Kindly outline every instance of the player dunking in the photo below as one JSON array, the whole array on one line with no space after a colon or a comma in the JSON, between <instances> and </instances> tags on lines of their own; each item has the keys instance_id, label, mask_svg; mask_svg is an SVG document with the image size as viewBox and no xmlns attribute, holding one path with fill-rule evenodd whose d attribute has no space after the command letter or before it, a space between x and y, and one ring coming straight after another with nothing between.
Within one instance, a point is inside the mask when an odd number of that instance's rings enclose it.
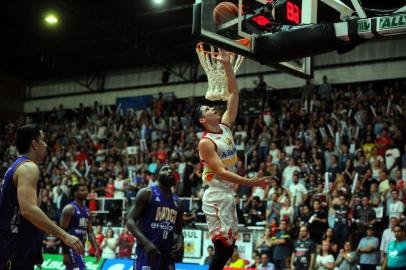
<instances>
[{"instance_id":1,"label":"player dunking","mask_svg":"<svg viewBox=\"0 0 406 270\"><path fill-rule=\"evenodd\" d=\"M266 177L249 179L236 174L237 155L231 129L237 116L239 101L239 91L232 67L230 63L230 56L228 52L222 51L215 59L223 64L225 69L228 84L229 98L227 104L227 109L221 118L220 114L212 107L201 105L192 114L195 124L205 129L205 131L199 143L199 152L200 158L204 164L203 176L203 180L208 186L203 195L203 210L206 216L211 238L215 247L215 252L209 270L222 270L224 266L233 253L234 249L234 244L237 237L238 222L234 198L234 184L254 186L263 186L269 184L270 178Z\"/></svg>"},{"instance_id":2,"label":"player dunking","mask_svg":"<svg viewBox=\"0 0 406 270\"><path fill-rule=\"evenodd\" d=\"M88 235L91 244L94 248L98 260L100 256L99 249L93 231L90 213L88 208L84 205L87 198L88 191L85 185L77 184L72 186L71 191L74 197L74 201L70 203L63 208L60 222L60 226L73 235L79 238L84 245ZM71 270L76 269L81 270L86 268L84 261L83 255L76 253L73 249L63 246L64 262L66 269Z\"/></svg>"},{"instance_id":3,"label":"player dunking","mask_svg":"<svg viewBox=\"0 0 406 270\"><path fill-rule=\"evenodd\" d=\"M183 215L183 210L179 202L179 198L171 192L171 188L175 183L175 178L172 170L170 166L166 165L159 170L158 177L158 184L154 186L148 187L140 190L137 194L134 205L130 208L127 220L127 226L129 230L137 239L135 270L158 270L175 269L175 261L181 259L183 248L182 219Z\"/></svg>"},{"instance_id":4,"label":"player dunking","mask_svg":"<svg viewBox=\"0 0 406 270\"><path fill-rule=\"evenodd\" d=\"M84 251L83 245L78 238L67 233L48 218L44 212L38 207L38 198L40 187L40 171L37 164L41 163L45 159L47 151L47 145L44 140L44 134L38 126L34 125L27 125L18 128L16 135L16 146L18 151L21 155L9 168L6 172L0 187L0 269L34 269L34 265L41 264L43 260L42 255L42 249L43 231L55 236L62 240L64 244L72 248L81 255Z\"/></svg>"}]
</instances>

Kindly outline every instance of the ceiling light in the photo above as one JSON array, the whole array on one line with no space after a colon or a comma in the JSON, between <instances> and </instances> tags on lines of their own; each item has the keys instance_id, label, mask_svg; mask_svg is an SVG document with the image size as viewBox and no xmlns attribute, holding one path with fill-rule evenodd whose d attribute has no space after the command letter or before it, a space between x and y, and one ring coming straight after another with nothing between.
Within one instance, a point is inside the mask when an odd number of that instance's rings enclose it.
<instances>
[{"instance_id":1,"label":"ceiling light","mask_svg":"<svg viewBox=\"0 0 406 270\"><path fill-rule=\"evenodd\" d=\"M58 23L58 19L55 15L51 14L47 15L44 19L46 23L47 22L49 24L54 24Z\"/></svg>"},{"instance_id":2,"label":"ceiling light","mask_svg":"<svg viewBox=\"0 0 406 270\"><path fill-rule=\"evenodd\" d=\"M153 3L156 5L162 5L164 2L164 0L153 0Z\"/></svg>"}]
</instances>

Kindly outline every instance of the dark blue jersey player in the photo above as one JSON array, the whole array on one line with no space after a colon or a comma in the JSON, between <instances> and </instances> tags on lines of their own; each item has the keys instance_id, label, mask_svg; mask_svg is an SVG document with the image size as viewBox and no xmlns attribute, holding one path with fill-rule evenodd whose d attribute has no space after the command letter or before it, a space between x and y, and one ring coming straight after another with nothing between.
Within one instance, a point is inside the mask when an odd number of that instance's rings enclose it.
<instances>
[{"instance_id":1,"label":"dark blue jersey player","mask_svg":"<svg viewBox=\"0 0 406 270\"><path fill-rule=\"evenodd\" d=\"M159 270L174 269L174 263L181 258L183 251L183 241L182 226L183 208L180 206L178 197L172 193L171 188L175 183L175 179L172 168L166 165L159 170L158 177L158 185L149 187L140 190L136 197L135 204L130 208L127 220L127 226L131 233L135 236L137 240L136 259L134 267L135 270Z\"/></svg>"},{"instance_id":2,"label":"dark blue jersey player","mask_svg":"<svg viewBox=\"0 0 406 270\"><path fill-rule=\"evenodd\" d=\"M93 248L94 246L96 251L95 253L100 255L99 249L93 232L91 218L89 209L85 205L85 203L88 193L86 185L77 184L72 187L71 191L74 197L74 201L70 203L63 208L60 222L60 226L66 230L70 234L79 238L84 245L88 236ZM81 270L86 269L84 261L83 255L79 254L74 250L70 248L64 247L63 251L64 255L64 263L67 270Z\"/></svg>"},{"instance_id":3,"label":"dark blue jersey player","mask_svg":"<svg viewBox=\"0 0 406 270\"><path fill-rule=\"evenodd\" d=\"M41 250L42 242L42 232L44 231L61 239L65 245L72 247L79 253L83 253L84 249L82 244L78 238L67 233L48 218L44 212L38 206L38 197L40 186L40 171L37 164L41 163L45 159L47 151L47 145L44 140L44 134L38 126L34 125L28 125L18 128L16 135L16 146L18 151L21 155L8 169L0 184L0 269L33 269L35 265L42 263L42 254Z\"/></svg>"}]
</instances>

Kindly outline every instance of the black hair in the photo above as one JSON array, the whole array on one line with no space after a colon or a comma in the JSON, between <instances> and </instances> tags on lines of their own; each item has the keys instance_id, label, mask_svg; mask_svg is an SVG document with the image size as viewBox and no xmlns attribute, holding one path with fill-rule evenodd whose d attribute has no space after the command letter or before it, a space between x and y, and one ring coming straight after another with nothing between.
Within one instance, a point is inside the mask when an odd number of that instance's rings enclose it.
<instances>
[{"instance_id":1,"label":"black hair","mask_svg":"<svg viewBox=\"0 0 406 270\"><path fill-rule=\"evenodd\" d=\"M15 140L17 150L20 154L24 154L28 152L30 149L33 140L38 140L40 136L40 134L41 128L37 125L26 125L18 128L16 132L16 142Z\"/></svg>"},{"instance_id":2,"label":"black hair","mask_svg":"<svg viewBox=\"0 0 406 270\"><path fill-rule=\"evenodd\" d=\"M194 107L191 113L191 117L195 126L201 129L204 129L204 127L200 121L200 120L203 116L201 108L202 105L200 104Z\"/></svg>"},{"instance_id":3,"label":"black hair","mask_svg":"<svg viewBox=\"0 0 406 270\"><path fill-rule=\"evenodd\" d=\"M80 186L81 187L86 185L80 184L76 184L72 186L71 190L71 194L74 195L75 194L78 189L79 191Z\"/></svg>"}]
</instances>

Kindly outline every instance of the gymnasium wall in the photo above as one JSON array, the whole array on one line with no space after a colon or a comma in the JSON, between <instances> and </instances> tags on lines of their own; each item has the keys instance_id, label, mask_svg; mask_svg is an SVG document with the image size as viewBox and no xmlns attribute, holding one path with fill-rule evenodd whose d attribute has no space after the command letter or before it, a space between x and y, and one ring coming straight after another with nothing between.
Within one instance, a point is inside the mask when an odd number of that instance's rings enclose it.
<instances>
[{"instance_id":1,"label":"gymnasium wall","mask_svg":"<svg viewBox=\"0 0 406 270\"><path fill-rule=\"evenodd\" d=\"M208 82L187 83L173 73L170 77L169 84L161 85L162 68L153 70L133 71L125 73L107 75L104 82L104 91L97 91L97 79L84 87L85 81L79 81L51 82L40 85L30 86L29 95L24 107L25 112L33 112L37 107L43 110L50 110L55 106L63 104L65 108L75 108L80 102L87 106L95 101L107 105L115 104L116 98L121 97L146 95L169 92L173 92L179 97L201 96L205 94ZM406 51L405 40L399 39L367 43L361 45L349 53L340 55L335 52L319 55L314 58L314 84L320 84L323 75L327 75L330 83L343 83L369 81L400 78L406 77ZM255 73L265 73L264 77L269 86L278 89L298 87L304 85L304 80L295 77L275 70L269 67L247 59L238 72L238 81L240 88L253 87L253 81L257 79ZM190 71L190 67L172 67L176 71L184 68L186 78ZM198 76L205 74L199 65ZM56 97L59 95L67 95L62 97Z\"/></svg>"}]
</instances>

